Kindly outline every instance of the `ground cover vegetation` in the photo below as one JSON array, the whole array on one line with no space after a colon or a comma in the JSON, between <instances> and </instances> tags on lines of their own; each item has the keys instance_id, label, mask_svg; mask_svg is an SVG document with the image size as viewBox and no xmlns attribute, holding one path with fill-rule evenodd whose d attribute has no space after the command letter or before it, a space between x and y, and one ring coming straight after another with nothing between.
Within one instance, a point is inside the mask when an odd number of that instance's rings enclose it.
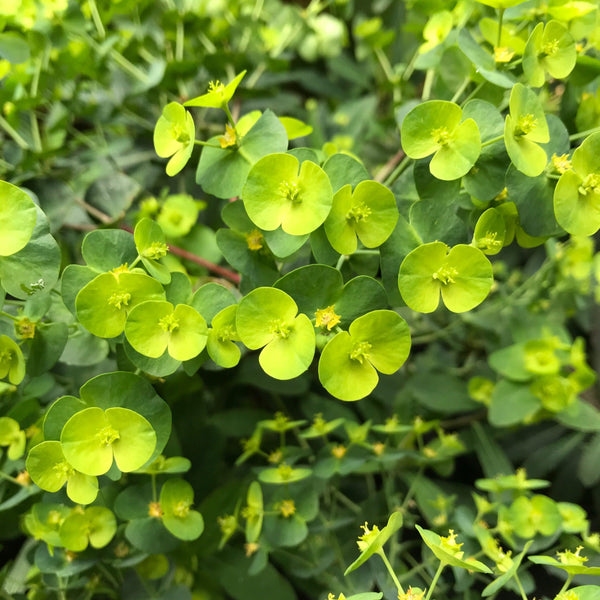
<instances>
[{"instance_id":1,"label":"ground cover vegetation","mask_svg":"<svg viewBox=\"0 0 600 600\"><path fill-rule=\"evenodd\" d=\"M600 565L600 403L598 399L600 264L593 239L600 226L600 6L592 0L376 0L231 0L5 0L0 9L0 597L22 599L223 599L409 600L495 598L598 600Z\"/></svg>"}]
</instances>

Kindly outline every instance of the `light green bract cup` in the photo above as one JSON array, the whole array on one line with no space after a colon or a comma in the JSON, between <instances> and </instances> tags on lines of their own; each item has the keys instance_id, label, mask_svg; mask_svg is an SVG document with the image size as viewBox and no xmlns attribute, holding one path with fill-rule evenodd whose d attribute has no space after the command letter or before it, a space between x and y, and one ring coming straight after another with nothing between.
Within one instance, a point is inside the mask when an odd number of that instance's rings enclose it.
<instances>
[{"instance_id":1,"label":"light green bract cup","mask_svg":"<svg viewBox=\"0 0 600 600\"><path fill-rule=\"evenodd\" d=\"M18 385L25 377L26 366L22 351L15 341L5 335L0 335L0 380L8 377L8 381L14 385Z\"/></svg>"},{"instance_id":2,"label":"light green bract cup","mask_svg":"<svg viewBox=\"0 0 600 600\"><path fill-rule=\"evenodd\" d=\"M514 166L521 172L530 177L535 177L541 174L546 166L548 160L545 150L537 144L549 142L550 138L548 126L542 105L536 94L530 89L518 82L512 89L509 102L510 114L506 115L504 134L506 150Z\"/></svg>"},{"instance_id":3,"label":"light green bract cup","mask_svg":"<svg viewBox=\"0 0 600 600\"><path fill-rule=\"evenodd\" d=\"M327 343L321 355L318 368L319 378L324 388L333 396L341 400L354 401L365 397L375 388L379 380L378 372L390 375L397 371L404 363L409 355L411 340L408 326L402 317L392 310L376 310L359 317L351 323L348 331L340 331Z\"/></svg>"},{"instance_id":4,"label":"light green bract cup","mask_svg":"<svg viewBox=\"0 0 600 600\"><path fill-rule=\"evenodd\" d=\"M75 508L64 520L59 531L60 540L65 548L73 552L80 552L84 550L90 545L95 548L101 548L107 545L113 538L117 530L116 518L112 511L102 506L93 506L86 509Z\"/></svg>"},{"instance_id":5,"label":"light green bract cup","mask_svg":"<svg viewBox=\"0 0 600 600\"><path fill-rule=\"evenodd\" d=\"M208 331L208 335L206 347L208 353L211 359L218 365L225 368L230 368L236 366L240 360L241 354L240 348L236 344L240 339L236 329L236 321L237 305L230 305L218 312L214 317L211 323L211 327Z\"/></svg>"},{"instance_id":6,"label":"light green bract cup","mask_svg":"<svg viewBox=\"0 0 600 600\"><path fill-rule=\"evenodd\" d=\"M190 541L199 537L204 529L204 522L201 514L191 508L194 498L193 486L181 479L168 479L161 488L159 501L162 512L162 520L166 529L176 537L182 540Z\"/></svg>"},{"instance_id":7,"label":"light green bract cup","mask_svg":"<svg viewBox=\"0 0 600 600\"><path fill-rule=\"evenodd\" d=\"M523 70L528 83L534 87L539 87L545 84L545 72L549 73L553 78L564 79L569 75L575 66L577 59L577 54L575 40L564 25L552 19L545 25L539 22L531 34L526 45L523 60Z\"/></svg>"},{"instance_id":8,"label":"light green bract cup","mask_svg":"<svg viewBox=\"0 0 600 600\"><path fill-rule=\"evenodd\" d=\"M98 482L95 476L84 474L75 470L66 459L59 441L44 441L32 448L27 457L26 467L34 483L43 490L50 492L56 492L62 488L65 483L67 484L67 494L72 501L81 504L88 504L94 501L98 493Z\"/></svg>"},{"instance_id":9,"label":"light green bract cup","mask_svg":"<svg viewBox=\"0 0 600 600\"><path fill-rule=\"evenodd\" d=\"M78 318L81 324L91 333L99 337L106 338L117 337L124 329L128 312L138 304L145 301L154 300L163 300L165 295L162 285L155 279L150 277L141 270L129 271L125 265L106 273L100 274L81 289L76 298L75 304Z\"/></svg>"},{"instance_id":10,"label":"light green bract cup","mask_svg":"<svg viewBox=\"0 0 600 600\"><path fill-rule=\"evenodd\" d=\"M407 156L414 159L424 158L433 154L430 166L431 174L442 180L454 180L466 175L474 165L481 153L481 140L478 126L472 117L462 121L462 109L453 102L438 100L431 100L418 105L407 114L402 123L401 130L402 146Z\"/></svg>"},{"instance_id":11,"label":"light green bract cup","mask_svg":"<svg viewBox=\"0 0 600 600\"><path fill-rule=\"evenodd\" d=\"M225 108L233 96L239 84L247 72L244 70L235 77L231 82L226 85L218 81L209 83L208 92L186 102L185 106L195 107L218 108Z\"/></svg>"},{"instance_id":12,"label":"light green bract cup","mask_svg":"<svg viewBox=\"0 0 600 600\"><path fill-rule=\"evenodd\" d=\"M160 225L148 218L143 218L137 223L134 233L134 237L135 245L141 259L142 263L150 275L163 284L168 284L171 280L171 275L167 267L158 261L168 254L168 247L166 241L165 235Z\"/></svg>"},{"instance_id":13,"label":"light green bract cup","mask_svg":"<svg viewBox=\"0 0 600 600\"><path fill-rule=\"evenodd\" d=\"M180 361L190 360L200 354L206 345L207 337L207 327L205 319L192 307L184 304L179 304L175 307L168 301L149 301L139 304L129 312L125 326L125 336L134 349L141 354L153 358L157 358L163 355L166 349L171 357Z\"/></svg>"},{"instance_id":14,"label":"light green bract cup","mask_svg":"<svg viewBox=\"0 0 600 600\"><path fill-rule=\"evenodd\" d=\"M143 466L153 454L156 444L156 433L150 424L143 416L127 408L114 407L103 410L97 407L90 407L75 414L66 423L62 431L60 440L65 458L73 468L87 475L104 475L111 467L114 459L119 469L123 472L133 471Z\"/></svg>"},{"instance_id":15,"label":"light green bract cup","mask_svg":"<svg viewBox=\"0 0 600 600\"><path fill-rule=\"evenodd\" d=\"M0 447L7 447L7 452L6 453L9 460L17 460L24 454L27 440L25 431L21 430L19 423L14 419L10 417L0 417Z\"/></svg>"},{"instance_id":16,"label":"light green bract cup","mask_svg":"<svg viewBox=\"0 0 600 600\"><path fill-rule=\"evenodd\" d=\"M571 169L564 172L561 176L556 186L553 199L555 216L557 221L569 234L591 236L600 228L600 133L594 133L584 140L582 144L574 151L571 162Z\"/></svg>"},{"instance_id":17,"label":"light green bract cup","mask_svg":"<svg viewBox=\"0 0 600 600\"><path fill-rule=\"evenodd\" d=\"M394 230L398 217L398 211L393 193L386 186L374 181L362 181L357 185L353 192L350 184L344 186L334 194L332 208L324 224L325 231L328 239L333 248L341 254L352 254L357 248L357 237L366 248L376 248L385 242Z\"/></svg>"},{"instance_id":18,"label":"light green bract cup","mask_svg":"<svg viewBox=\"0 0 600 600\"><path fill-rule=\"evenodd\" d=\"M315 331L310 319L303 313L298 314L298 308L294 300L286 293L275 288L260 287L252 291L243 298L238 306L236 317L236 329L242 343L252 350L263 348L258 359L265 373L277 379L286 380L296 377L308 369L312 361L315 350Z\"/></svg>"},{"instance_id":19,"label":"light green bract cup","mask_svg":"<svg viewBox=\"0 0 600 600\"><path fill-rule=\"evenodd\" d=\"M266 231L272 231L281 226L284 232L293 235L304 235L316 230L325 220L331 210L333 199L333 191L327 174L316 164L307 160L300 164L297 158L289 154L277 153L267 155L256 162L250 170L242 191L242 197L248 216L256 226Z\"/></svg>"},{"instance_id":20,"label":"light green bract cup","mask_svg":"<svg viewBox=\"0 0 600 600\"><path fill-rule=\"evenodd\" d=\"M472 246L460 244L450 249L444 242L432 242L418 247L409 253L401 264L398 277L399 291L407 305L415 311L426 313L433 312L438 307L440 292L445 305L450 311L458 313L469 311L483 301L490 291L493 281L492 265L482 251Z\"/></svg>"},{"instance_id":21,"label":"light green bract cup","mask_svg":"<svg viewBox=\"0 0 600 600\"><path fill-rule=\"evenodd\" d=\"M195 140L195 125L191 114L186 110L184 106L176 102L171 102L164 109L155 126L153 138L155 150L158 156L162 158L170 158L166 168L167 175L173 176L180 172L187 163L193 151Z\"/></svg>"},{"instance_id":22,"label":"light green bract cup","mask_svg":"<svg viewBox=\"0 0 600 600\"><path fill-rule=\"evenodd\" d=\"M17 187L5 181L0 181L0 256L8 256L16 253L26 246L33 233L37 218L37 212L33 201L28 194Z\"/></svg>"}]
</instances>

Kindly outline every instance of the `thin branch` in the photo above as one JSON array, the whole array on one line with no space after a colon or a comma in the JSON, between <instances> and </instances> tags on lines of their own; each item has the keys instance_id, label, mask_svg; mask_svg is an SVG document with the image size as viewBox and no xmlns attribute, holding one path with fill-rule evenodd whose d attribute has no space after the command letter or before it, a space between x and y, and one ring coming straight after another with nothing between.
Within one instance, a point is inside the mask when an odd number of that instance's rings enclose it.
<instances>
[{"instance_id":1,"label":"thin branch","mask_svg":"<svg viewBox=\"0 0 600 600\"><path fill-rule=\"evenodd\" d=\"M393 155L390 159L377 173L373 179L378 182L382 182L391 174L394 169L401 161L405 156L404 150L400 149L397 153Z\"/></svg>"}]
</instances>

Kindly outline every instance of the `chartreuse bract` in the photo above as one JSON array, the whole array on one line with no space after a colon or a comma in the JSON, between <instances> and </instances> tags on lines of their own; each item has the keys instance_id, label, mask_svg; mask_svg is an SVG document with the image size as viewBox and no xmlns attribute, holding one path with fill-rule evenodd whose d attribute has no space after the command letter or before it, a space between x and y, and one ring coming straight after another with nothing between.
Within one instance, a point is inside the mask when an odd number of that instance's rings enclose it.
<instances>
[{"instance_id":1,"label":"chartreuse bract","mask_svg":"<svg viewBox=\"0 0 600 600\"><path fill-rule=\"evenodd\" d=\"M548 159L545 150L538 144L549 142L550 136L545 114L540 100L533 90L518 82L512 89L509 102L510 112L505 119L504 139L507 152L514 166L521 172L530 177L535 177L540 175L546 166Z\"/></svg>"},{"instance_id":2,"label":"chartreuse bract","mask_svg":"<svg viewBox=\"0 0 600 600\"><path fill-rule=\"evenodd\" d=\"M161 357L166 350L172 358L181 361L189 360L200 354L206 345L207 339L207 325L203 317L191 306L184 304L179 304L174 307L169 301L147 301L137 305L128 314L125 326L125 336L134 349L143 355L155 358Z\"/></svg>"},{"instance_id":3,"label":"chartreuse bract","mask_svg":"<svg viewBox=\"0 0 600 600\"><path fill-rule=\"evenodd\" d=\"M0 379L8 378L8 381L12 384L17 385L24 379L26 366L22 351L15 341L6 335L0 335Z\"/></svg>"},{"instance_id":4,"label":"chartreuse bract","mask_svg":"<svg viewBox=\"0 0 600 600\"><path fill-rule=\"evenodd\" d=\"M453 180L465 176L475 164L481 152L481 140L478 125L472 118L462 119L462 109L455 103L439 100L431 100L418 105L409 112L402 122L401 130L402 146L408 157L415 159L423 158L433 155L430 164L430 171L437 178L443 180Z\"/></svg>"},{"instance_id":5,"label":"chartreuse bract","mask_svg":"<svg viewBox=\"0 0 600 600\"><path fill-rule=\"evenodd\" d=\"M176 102L170 102L163 110L156 124L154 131L154 145L157 155L163 158L170 158L166 168L167 175L173 176L180 172L187 163L193 151L195 140L195 125L191 114L186 110L184 106Z\"/></svg>"},{"instance_id":6,"label":"chartreuse bract","mask_svg":"<svg viewBox=\"0 0 600 600\"><path fill-rule=\"evenodd\" d=\"M386 186L374 181L361 181L352 191L352 186L348 184L339 189L333 197L333 204L324 224L324 228L328 239L333 248L341 254L353 254L357 248L357 237L366 248L375 248L380 246L392 233L398 219L398 211L393 193Z\"/></svg>"},{"instance_id":7,"label":"chartreuse bract","mask_svg":"<svg viewBox=\"0 0 600 600\"><path fill-rule=\"evenodd\" d=\"M326 173L316 163L306 160L300 164L297 158L289 154L276 153L267 155L256 162L251 169L242 190L242 198L249 217L256 226L267 231L274 230L281 226L284 232L294 235L301 235L310 233L316 229L325 221L332 207L333 197L332 188Z\"/></svg>"},{"instance_id":8,"label":"chartreuse bract","mask_svg":"<svg viewBox=\"0 0 600 600\"><path fill-rule=\"evenodd\" d=\"M392 310L376 310L368 313L354 320L347 331L339 331L325 346L320 357L318 369L319 378L324 388L335 397L347 401L357 400L366 396L375 388L379 380L378 372L390 375L396 372L404 363L409 355L411 340L408 326L401 316Z\"/></svg>"},{"instance_id":9,"label":"chartreuse bract","mask_svg":"<svg viewBox=\"0 0 600 600\"><path fill-rule=\"evenodd\" d=\"M593 235L600 227L600 133L596 132L589 136L573 153L570 163L571 168L562 173L554 191L554 212L558 223L569 233L573 235Z\"/></svg>"},{"instance_id":10,"label":"chartreuse bract","mask_svg":"<svg viewBox=\"0 0 600 600\"><path fill-rule=\"evenodd\" d=\"M158 280L161 284L166 284L170 283L171 275L167 267L158 261L168 254L168 249L165 236L160 225L148 218L143 218L137 224L134 231L134 240L138 254L143 265L151 276ZM171 219L178 222L183 219L177 214ZM193 201L190 199L193 208L195 208Z\"/></svg>"},{"instance_id":11,"label":"chartreuse bract","mask_svg":"<svg viewBox=\"0 0 600 600\"><path fill-rule=\"evenodd\" d=\"M315 350L315 331L310 319L303 313L298 314L298 307L292 298L283 291L273 288L261 287L253 290L240 301L236 315L236 328L241 342L251 350L262 349L259 358L260 365L266 373L277 379L290 379L296 377L308 369L312 361Z\"/></svg>"},{"instance_id":12,"label":"chartreuse bract","mask_svg":"<svg viewBox=\"0 0 600 600\"><path fill-rule=\"evenodd\" d=\"M527 42L523 57L523 70L528 83L534 87L541 87L545 82L545 73L548 72L551 77L558 79L566 78L571 72L576 64L577 54L575 40L564 25L554 19L545 24L539 22L532 32Z\"/></svg>"},{"instance_id":13,"label":"chartreuse bract","mask_svg":"<svg viewBox=\"0 0 600 600\"><path fill-rule=\"evenodd\" d=\"M37 212L33 201L29 195L16 186L4 181L0 181L0 256L8 256L16 253L26 246L32 235L37 219Z\"/></svg>"},{"instance_id":14,"label":"chartreuse bract","mask_svg":"<svg viewBox=\"0 0 600 600\"><path fill-rule=\"evenodd\" d=\"M493 281L492 265L482 251L475 247L462 244L450 248L442 242L432 242L432 243L420 245L408 254L401 265L398 277L398 286L403 299L410 308L419 312L430 313L438 307L440 293L447 308L453 312L464 312L472 309L483 301L491 289Z\"/></svg>"}]
</instances>

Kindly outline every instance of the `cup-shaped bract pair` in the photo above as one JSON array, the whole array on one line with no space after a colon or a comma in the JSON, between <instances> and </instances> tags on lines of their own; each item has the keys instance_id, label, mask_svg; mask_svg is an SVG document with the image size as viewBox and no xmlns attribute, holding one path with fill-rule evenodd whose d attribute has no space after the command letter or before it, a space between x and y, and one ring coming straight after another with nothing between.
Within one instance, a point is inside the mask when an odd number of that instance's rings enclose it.
<instances>
[{"instance_id":1,"label":"cup-shaped bract pair","mask_svg":"<svg viewBox=\"0 0 600 600\"><path fill-rule=\"evenodd\" d=\"M316 163L306 160L300 165L297 158L289 154L275 153L263 157L254 164L249 173L242 191L242 197L248 216L257 227L270 232L281 226L284 232L293 235L304 235L316 230L325 220L331 210L333 199L333 191L327 174Z\"/></svg>"},{"instance_id":2,"label":"cup-shaped bract pair","mask_svg":"<svg viewBox=\"0 0 600 600\"><path fill-rule=\"evenodd\" d=\"M438 100L431 100L418 105L407 114L402 123L401 130L402 146L407 156L414 159L424 158L434 154L430 164L431 174L442 180L455 180L467 174L477 161L481 151L481 141L479 129L474 119L469 118L462 121L462 109L453 102Z\"/></svg>"},{"instance_id":3,"label":"cup-shaped bract pair","mask_svg":"<svg viewBox=\"0 0 600 600\"><path fill-rule=\"evenodd\" d=\"M32 235L37 219L37 212L33 201L30 196L19 188L5 181L0 181L0 256L8 256L16 253L26 246Z\"/></svg>"},{"instance_id":4,"label":"cup-shaped bract pair","mask_svg":"<svg viewBox=\"0 0 600 600\"><path fill-rule=\"evenodd\" d=\"M551 20L545 25L539 22L532 32L526 45L523 57L523 70L528 83L534 87L541 87L545 82L545 72L549 73L554 79L564 79L569 75L575 66L577 58L577 54L575 40L566 27L556 20Z\"/></svg>"},{"instance_id":5,"label":"cup-shaped bract pair","mask_svg":"<svg viewBox=\"0 0 600 600\"><path fill-rule=\"evenodd\" d=\"M230 82L226 85L218 81L209 83L208 92L186 102L184 106L212 108L225 108L233 96L236 90L246 73L246 69L240 73Z\"/></svg>"},{"instance_id":6,"label":"cup-shaped bract pair","mask_svg":"<svg viewBox=\"0 0 600 600\"><path fill-rule=\"evenodd\" d=\"M352 192L352 186L348 184L339 189L333 197L333 204L324 224L325 233L332 247L341 254L352 254L357 248L357 237L366 248L376 248L386 241L393 231L398 219L398 210L393 193L386 187L380 183L373 181L361 181Z\"/></svg>"},{"instance_id":7,"label":"cup-shaped bract pair","mask_svg":"<svg viewBox=\"0 0 600 600\"><path fill-rule=\"evenodd\" d=\"M130 271L125 267L120 267L109 272L100 274L81 289L77 295L75 304L78 318L81 324L92 334L104 338L116 337L123 332L129 311L142 302L153 300L163 300L165 295L163 288L157 280L149 276L140 269Z\"/></svg>"},{"instance_id":8,"label":"cup-shaped bract pair","mask_svg":"<svg viewBox=\"0 0 600 600\"><path fill-rule=\"evenodd\" d=\"M215 315L212 320L208 335L206 346L207 351L211 359L218 365L225 368L230 368L236 366L240 360L241 354L240 348L234 343L240 341L236 326L237 305L235 304L224 308Z\"/></svg>"},{"instance_id":9,"label":"cup-shaped bract pair","mask_svg":"<svg viewBox=\"0 0 600 600\"><path fill-rule=\"evenodd\" d=\"M200 354L206 345L207 337L207 327L205 319L191 306L184 304L179 304L175 307L168 301L147 301L139 304L130 311L125 326L125 335L133 348L139 353L152 358L158 358L163 355L166 350L173 359L181 361L189 360Z\"/></svg>"},{"instance_id":10,"label":"cup-shaped bract pair","mask_svg":"<svg viewBox=\"0 0 600 600\"><path fill-rule=\"evenodd\" d=\"M18 385L24 379L26 367L24 358L21 350L14 340L5 335L0 335L0 379L8 378L9 382L14 385Z\"/></svg>"},{"instance_id":11,"label":"cup-shaped bract pair","mask_svg":"<svg viewBox=\"0 0 600 600\"><path fill-rule=\"evenodd\" d=\"M242 343L253 351L262 348L259 358L259 362L264 371L272 377L282 380L292 379L307 370L311 363L315 352L315 331L310 319L303 313L298 314L298 308L295 302L287 293L275 288L260 287L252 291L243 298L238 306L236 317L236 329Z\"/></svg>"},{"instance_id":12,"label":"cup-shaped bract pair","mask_svg":"<svg viewBox=\"0 0 600 600\"><path fill-rule=\"evenodd\" d=\"M160 225L148 218L143 218L137 224L134 231L134 241L142 263L150 275L163 284L168 284L171 280L171 275L167 267L159 262L160 259L167 255L168 251L165 235Z\"/></svg>"},{"instance_id":13,"label":"cup-shaped bract pair","mask_svg":"<svg viewBox=\"0 0 600 600\"><path fill-rule=\"evenodd\" d=\"M26 467L34 483L43 490L50 492L57 492L67 483L67 495L74 502L80 504L89 504L95 500L98 492L98 482L96 476L83 474L72 467L65 458L60 441L48 440L34 446L29 453L26 462Z\"/></svg>"},{"instance_id":14,"label":"cup-shaped bract pair","mask_svg":"<svg viewBox=\"0 0 600 600\"><path fill-rule=\"evenodd\" d=\"M478 248L487 255L494 255L500 252L505 243L507 229L505 218L501 211L492 207L482 213L477 222L474 230L473 241L473 245Z\"/></svg>"},{"instance_id":15,"label":"cup-shaped bract pair","mask_svg":"<svg viewBox=\"0 0 600 600\"><path fill-rule=\"evenodd\" d=\"M83 474L96 476L105 474L111 467L114 459L119 469L123 472L133 471L143 466L151 457L156 446L156 433L148 421L140 414L132 410L115 406L104 410L98 407L90 407L76 413L67 421L62 430L60 440L65 459L72 467Z\"/></svg>"},{"instance_id":16,"label":"cup-shaped bract pair","mask_svg":"<svg viewBox=\"0 0 600 600\"><path fill-rule=\"evenodd\" d=\"M378 372L389 375L397 371L404 363L408 357L411 344L410 331L404 319L392 310L375 310L354 320L347 331L340 331L329 341L323 350L319 362L318 372L321 383L332 396L345 401L354 401L365 397L375 388L379 380Z\"/></svg>"},{"instance_id":17,"label":"cup-shaped bract pair","mask_svg":"<svg viewBox=\"0 0 600 600\"><path fill-rule=\"evenodd\" d=\"M101 506L93 506L88 508L73 510L64 520L60 527L59 534L62 545L68 550L75 552L80 552L84 550L90 545L95 548L101 548L107 545L113 538L117 530L117 523L114 513L108 508Z\"/></svg>"},{"instance_id":18,"label":"cup-shaped bract pair","mask_svg":"<svg viewBox=\"0 0 600 600\"><path fill-rule=\"evenodd\" d=\"M180 172L187 163L192 153L195 142L195 125L191 114L179 102L170 102L163 110L155 126L153 137L155 151L160 158L170 158L166 168L167 175L173 176Z\"/></svg>"},{"instance_id":19,"label":"cup-shaped bract pair","mask_svg":"<svg viewBox=\"0 0 600 600\"><path fill-rule=\"evenodd\" d=\"M10 417L0 417L0 447L7 447L7 455L10 460L17 460L24 454L26 445L26 434L20 427L19 423L14 419Z\"/></svg>"},{"instance_id":20,"label":"cup-shaped bract pair","mask_svg":"<svg viewBox=\"0 0 600 600\"><path fill-rule=\"evenodd\" d=\"M493 275L492 265L482 251L472 246L461 244L450 249L445 243L437 241L419 246L409 253L401 264L398 277L399 290L406 304L415 311L426 313L432 312L438 307L440 294L446 307L451 311L457 313L469 311L483 301L492 287Z\"/></svg>"},{"instance_id":21,"label":"cup-shaped bract pair","mask_svg":"<svg viewBox=\"0 0 600 600\"><path fill-rule=\"evenodd\" d=\"M194 499L194 494L192 486L182 479L168 479L162 486L159 498L159 502L162 513L162 521L166 529L178 539L189 541L197 539L201 534L204 528L203 516L198 511L191 509Z\"/></svg>"},{"instance_id":22,"label":"cup-shaped bract pair","mask_svg":"<svg viewBox=\"0 0 600 600\"><path fill-rule=\"evenodd\" d=\"M554 212L558 223L569 233L573 235L591 236L600 228L600 133L594 133L584 140L582 144L574 151L571 162L572 169L564 172L557 183L554 193Z\"/></svg>"},{"instance_id":23,"label":"cup-shaped bract pair","mask_svg":"<svg viewBox=\"0 0 600 600\"><path fill-rule=\"evenodd\" d=\"M504 139L507 152L512 162L517 169L529 177L535 177L541 174L546 166L548 160L545 150L537 144L549 142L550 138L548 126L542 105L536 94L530 88L518 83L512 89L509 102L510 114L506 115L504 134Z\"/></svg>"}]
</instances>

